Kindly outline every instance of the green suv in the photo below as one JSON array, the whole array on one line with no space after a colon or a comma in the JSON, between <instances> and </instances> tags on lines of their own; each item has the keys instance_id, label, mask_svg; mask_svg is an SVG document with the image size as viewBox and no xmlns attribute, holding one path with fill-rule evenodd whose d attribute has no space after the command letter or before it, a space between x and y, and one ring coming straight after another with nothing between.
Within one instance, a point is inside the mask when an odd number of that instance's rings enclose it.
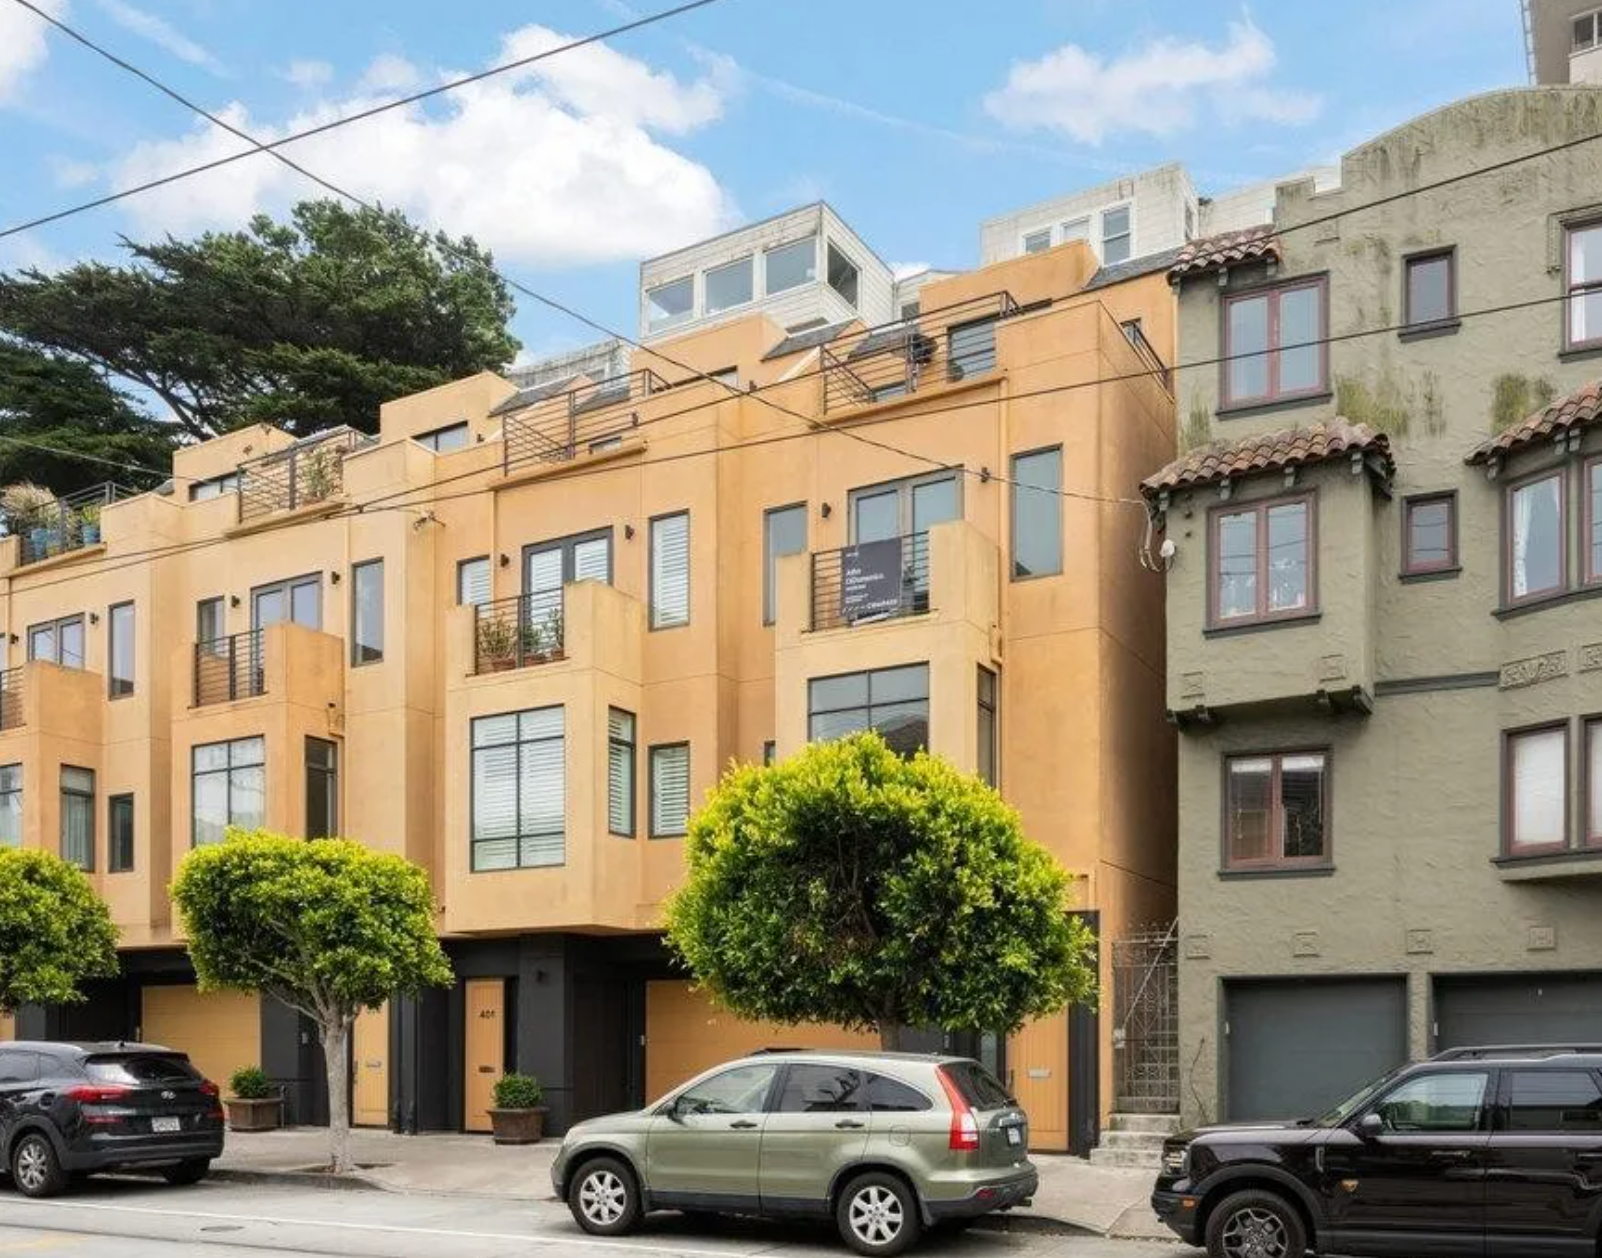
<instances>
[{"instance_id":1,"label":"green suv","mask_svg":"<svg viewBox=\"0 0 1602 1258\"><path fill-rule=\"evenodd\" d=\"M697 1077L644 1110L589 1120L570 1128L552 1166L553 1186L584 1231L610 1237L631 1231L647 1211L658 1209L784 1217L833 1217L844 1240L857 1252L882 1258L913 1245L925 1226L1027 1204L1038 1184L1037 1172L1027 1157L1027 1117L1001 1084L979 1063L966 1058L919 1054L768 1051L722 1065Z\"/></svg>"}]
</instances>

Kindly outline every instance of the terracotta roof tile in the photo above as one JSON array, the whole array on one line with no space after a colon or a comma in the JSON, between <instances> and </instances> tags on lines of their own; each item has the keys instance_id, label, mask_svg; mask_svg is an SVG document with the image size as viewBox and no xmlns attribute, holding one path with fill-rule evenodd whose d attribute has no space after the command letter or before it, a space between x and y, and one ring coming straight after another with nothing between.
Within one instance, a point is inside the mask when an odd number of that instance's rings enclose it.
<instances>
[{"instance_id":1,"label":"terracotta roof tile","mask_svg":"<svg viewBox=\"0 0 1602 1258\"><path fill-rule=\"evenodd\" d=\"M1543 408L1485 441L1470 452L1465 461L1471 465L1485 463L1544 440L1555 439L1569 432L1602 422L1602 382L1593 381L1570 395L1555 400Z\"/></svg>"},{"instance_id":2,"label":"terracotta roof tile","mask_svg":"<svg viewBox=\"0 0 1602 1258\"><path fill-rule=\"evenodd\" d=\"M1339 417L1328 423L1259 434L1231 442L1215 442L1184 455L1141 483L1141 491L1149 500L1166 491L1196 487L1248 475L1279 470L1339 458L1358 450L1377 459L1386 480L1395 474L1387 436L1362 423L1353 424Z\"/></svg>"},{"instance_id":3,"label":"terracotta roof tile","mask_svg":"<svg viewBox=\"0 0 1602 1258\"><path fill-rule=\"evenodd\" d=\"M1183 247L1168 271L1170 280L1196 275L1247 262L1262 260L1277 262L1281 259L1280 242L1272 227L1265 225L1211 236L1191 242Z\"/></svg>"}]
</instances>

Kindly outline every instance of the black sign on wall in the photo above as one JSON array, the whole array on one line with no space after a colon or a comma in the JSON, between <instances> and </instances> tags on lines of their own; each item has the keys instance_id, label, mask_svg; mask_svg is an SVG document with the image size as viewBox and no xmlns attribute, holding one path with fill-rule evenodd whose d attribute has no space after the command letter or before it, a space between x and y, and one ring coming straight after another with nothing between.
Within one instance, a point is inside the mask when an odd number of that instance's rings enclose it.
<instances>
[{"instance_id":1,"label":"black sign on wall","mask_svg":"<svg viewBox=\"0 0 1602 1258\"><path fill-rule=\"evenodd\" d=\"M849 621L896 613L901 604L903 589L902 538L896 538L861 543L845 548L842 553L842 616Z\"/></svg>"}]
</instances>

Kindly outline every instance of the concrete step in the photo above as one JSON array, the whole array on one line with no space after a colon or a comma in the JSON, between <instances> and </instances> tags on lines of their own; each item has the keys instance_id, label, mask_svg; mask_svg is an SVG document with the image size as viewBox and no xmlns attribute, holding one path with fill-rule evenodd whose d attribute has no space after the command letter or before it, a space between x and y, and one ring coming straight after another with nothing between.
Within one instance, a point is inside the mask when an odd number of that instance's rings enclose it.
<instances>
[{"instance_id":1,"label":"concrete step","mask_svg":"<svg viewBox=\"0 0 1602 1258\"><path fill-rule=\"evenodd\" d=\"M1116 1097L1112 1112L1123 1114L1148 1113L1164 1114L1171 1113L1173 1102L1169 1100L1153 1099L1138 1097Z\"/></svg>"},{"instance_id":2,"label":"concrete step","mask_svg":"<svg viewBox=\"0 0 1602 1258\"><path fill-rule=\"evenodd\" d=\"M1180 1128L1180 1121L1177 1115L1140 1113L1132 1114L1115 1112L1110 1117L1108 1130L1126 1132L1155 1132L1167 1135L1176 1133Z\"/></svg>"},{"instance_id":3,"label":"concrete step","mask_svg":"<svg viewBox=\"0 0 1602 1258\"><path fill-rule=\"evenodd\" d=\"M1160 1132L1139 1132L1108 1130L1101 1133L1099 1147L1111 1149L1128 1149L1161 1150L1165 1136Z\"/></svg>"},{"instance_id":4,"label":"concrete step","mask_svg":"<svg viewBox=\"0 0 1602 1258\"><path fill-rule=\"evenodd\" d=\"M1116 1148L1103 1145L1091 1150L1089 1159L1092 1166L1157 1170L1160 1166L1161 1154L1160 1148Z\"/></svg>"}]
</instances>

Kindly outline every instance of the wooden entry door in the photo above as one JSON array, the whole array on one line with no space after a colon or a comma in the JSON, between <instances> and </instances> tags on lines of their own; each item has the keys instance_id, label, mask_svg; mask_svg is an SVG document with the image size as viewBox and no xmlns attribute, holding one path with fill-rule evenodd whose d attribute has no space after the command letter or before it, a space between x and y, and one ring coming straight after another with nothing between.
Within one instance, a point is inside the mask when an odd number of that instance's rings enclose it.
<instances>
[{"instance_id":1,"label":"wooden entry door","mask_svg":"<svg viewBox=\"0 0 1602 1258\"><path fill-rule=\"evenodd\" d=\"M505 1071L505 979L469 979L466 984L464 1114L465 1130L487 1132L491 1130L491 1121L488 1111L493 1106L493 1086Z\"/></svg>"},{"instance_id":2,"label":"wooden entry door","mask_svg":"<svg viewBox=\"0 0 1602 1258\"><path fill-rule=\"evenodd\" d=\"M355 1021L352 1036L352 1120L356 1126L385 1127L389 1125L389 1012L387 1004L377 1010L364 1010Z\"/></svg>"}]
</instances>

